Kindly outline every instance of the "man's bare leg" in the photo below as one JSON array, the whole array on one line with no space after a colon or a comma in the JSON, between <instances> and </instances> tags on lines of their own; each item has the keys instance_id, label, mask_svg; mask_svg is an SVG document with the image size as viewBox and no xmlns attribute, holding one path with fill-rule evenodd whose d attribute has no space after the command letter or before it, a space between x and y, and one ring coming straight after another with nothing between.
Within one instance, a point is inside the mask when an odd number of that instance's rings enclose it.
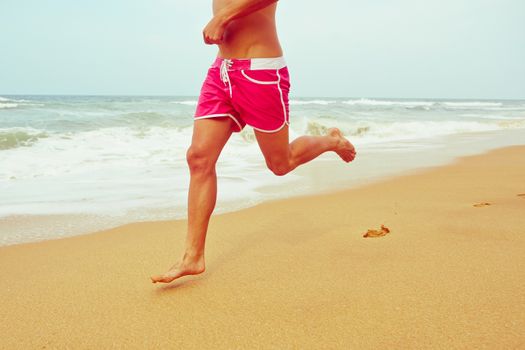
<instances>
[{"instance_id":1,"label":"man's bare leg","mask_svg":"<svg viewBox=\"0 0 525 350\"><path fill-rule=\"evenodd\" d=\"M202 273L205 269L204 254L206 234L210 217L215 206L217 190L217 182L215 170L215 164L222 149L231 134L231 126L215 125L201 122L198 128L196 123L192 145L188 153L188 160L191 175L188 202L188 228L185 252L182 258L164 274L151 277L152 281L168 283L182 276ZM346 162L352 161L355 156L355 151L353 147L337 128L330 128L326 136L301 136L288 145L288 127L286 126L280 131L272 134L256 132L256 136L260 146L266 151L265 156L270 167L277 175L282 175L328 151L334 151ZM196 149L195 153L203 156L191 155L194 144ZM211 141L214 145L208 145ZM267 157L269 153L271 158Z\"/></svg>"},{"instance_id":2,"label":"man's bare leg","mask_svg":"<svg viewBox=\"0 0 525 350\"><path fill-rule=\"evenodd\" d=\"M233 121L228 117L204 119L195 121L192 140L192 144L188 150L187 155L188 164L190 169L190 183L188 197L188 226L184 253L180 260L165 273L161 275L150 276L153 283L160 282L168 283L182 276L200 274L205 270L205 261L204 256L206 235L210 218L216 204L217 190L217 179L215 169L216 162L224 146L232 133Z\"/></svg>"},{"instance_id":3,"label":"man's bare leg","mask_svg":"<svg viewBox=\"0 0 525 350\"><path fill-rule=\"evenodd\" d=\"M336 152L343 161L348 162L352 161L355 157L356 153L353 145L346 139L338 128L328 128L326 135L320 136L301 136L289 143L288 127L286 124L280 131L272 133L267 133L255 131L256 138L269 168L277 175L285 175L300 165L308 162L316 158L323 153L330 151Z\"/></svg>"}]
</instances>

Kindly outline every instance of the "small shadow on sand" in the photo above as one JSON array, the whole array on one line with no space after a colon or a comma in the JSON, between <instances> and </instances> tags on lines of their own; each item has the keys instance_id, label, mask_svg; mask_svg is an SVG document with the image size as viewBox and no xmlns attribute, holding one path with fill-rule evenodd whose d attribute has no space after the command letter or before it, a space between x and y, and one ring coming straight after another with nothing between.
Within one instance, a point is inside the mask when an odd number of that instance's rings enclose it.
<instances>
[{"instance_id":1,"label":"small shadow on sand","mask_svg":"<svg viewBox=\"0 0 525 350\"><path fill-rule=\"evenodd\" d=\"M477 207L484 207L489 206L492 204L488 202L482 202L480 203L475 204L472 206Z\"/></svg>"}]
</instances>

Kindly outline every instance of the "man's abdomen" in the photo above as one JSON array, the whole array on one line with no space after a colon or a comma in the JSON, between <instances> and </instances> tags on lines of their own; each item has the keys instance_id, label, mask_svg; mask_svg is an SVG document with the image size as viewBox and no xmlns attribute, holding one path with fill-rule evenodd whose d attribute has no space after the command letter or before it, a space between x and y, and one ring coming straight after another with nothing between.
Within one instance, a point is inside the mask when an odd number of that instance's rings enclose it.
<instances>
[{"instance_id":1,"label":"man's abdomen","mask_svg":"<svg viewBox=\"0 0 525 350\"><path fill-rule=\"evenodd\" d=\"M262 10L245 17L232 21L228 26L225 33L223 44L219 45L219 57L226 58L252 58L279 57L283 55L275 27L274 12L270 12Z\"/></svg>"}]
</instances>

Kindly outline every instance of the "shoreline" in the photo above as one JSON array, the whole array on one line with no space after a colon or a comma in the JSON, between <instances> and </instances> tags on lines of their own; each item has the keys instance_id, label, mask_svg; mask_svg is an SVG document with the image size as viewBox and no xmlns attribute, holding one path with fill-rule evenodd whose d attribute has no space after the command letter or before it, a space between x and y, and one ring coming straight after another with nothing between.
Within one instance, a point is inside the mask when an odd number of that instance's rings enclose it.
<instances>
[{"instance_id":1,"label":"shoreline","mask_svg":"<svg viewBox=\"0 0 525 350\"><path fill-rule=\"evenodd\" d=\"M149 275L165 271L181 254L185 236L185 220L134 223L89 234L62 239L0 247L0 301L3 311L1 348L108 348L116 345L128 348L171 348L200 349L210 347L219 349L268 347L291 348L461 348L499 347L516 348L525 342L522 330L525 323L525 290L522 283L525 277L525 239L522 215L525 205L525 146L513 146L463 158L451 164L335 193L274 200L238 211L213 216L209 226L206 256L207 269L202 275L185 277L168 285L151 284ZM362 238L367 229L378 229L384 223L392 232L381 238ZM473 205L485 202L490 204L478 208Z\"/></svg>"},{"instance_id":2,"label":"shoreline","mask_svg":"<svg viewBox=\"0 0 525 350\"><path fill-rule=\"evenodd\" d=\"M221 179L219 174L219 191L217 205L213 215L220 215L253 207L271 201L305 196L329 194L373 184L435 168L452 164L465 156L480 154L499 148L521 144L525 133L525 129L518 129L445 136L430 140L424 139L415 141L419 146L417 150L414 146L403 146L403 142L393 143L393 150L388 150L388 162L385 164L385 149L370 147L359 153L360 158L349 164L341 162L335 154L324 154L314 161L298 167L288 178L274 178L275 185L263 185L254 189L260 196L254 203L246 199L221 201L221 192L225 191L221 185ZM0 238L0 247L74 237L138 222L147 222L181 220L186 219L186 207L181 207L133 209L119 215L111 214L107 215L83 213L31 214L19 214L0 217L0 232L11 232L11 237L17 236L21 237L17 241ZM48 231L56 232L54 237L46 237ZM326 171L330 172L330 181L326 182Z\"/></svg>"}]
</instances>

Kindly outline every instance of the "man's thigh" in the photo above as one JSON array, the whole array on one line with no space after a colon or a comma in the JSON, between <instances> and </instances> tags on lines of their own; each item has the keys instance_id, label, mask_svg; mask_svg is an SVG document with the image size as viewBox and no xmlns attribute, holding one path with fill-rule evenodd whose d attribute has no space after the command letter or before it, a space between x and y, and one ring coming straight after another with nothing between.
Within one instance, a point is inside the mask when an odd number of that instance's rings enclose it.
<instances>
[{"instance_id":1,"label":"man's thigh","mask_svg":"<svg viewBox=\"0 0 525 350\"><path fill-rule=\"evenodd\" d=\"M275 132L265 132L254 130L255 135L259 146L262 152L267 163L272 162L284 161L289 159L289 129L288 125L284 125L279 131Z\"/></svg>"},{"instance_id":2,"label":"man's thigh","mask_svg":"<svg viewBox=\"0 0 525 350\"><path fill-rule=\"evenodd\" d=\"M233 132L236 123L229 117L215 117L213 118L208 118L196 120L194 122L193 132L191 146L194 152L205 154L215 160L218 158L221 151Z\"/></svg>"}]
</instances>

